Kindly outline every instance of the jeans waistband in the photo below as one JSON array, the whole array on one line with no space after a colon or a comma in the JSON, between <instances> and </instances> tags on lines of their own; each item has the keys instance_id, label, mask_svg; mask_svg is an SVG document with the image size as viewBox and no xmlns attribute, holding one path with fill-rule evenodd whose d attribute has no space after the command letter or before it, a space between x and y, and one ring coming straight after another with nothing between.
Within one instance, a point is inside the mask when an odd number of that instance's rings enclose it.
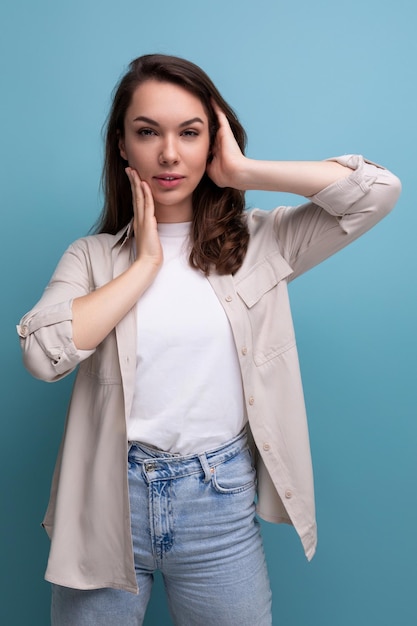
<instances>
[{"instance_id":1,"label":"jeans waistband","mask_svg":"<svg viewBox=\"0 0 417 626\"><path fill-rule=\"evenodd\" d=\"M196 454L186 455L182 455L175 453L171 453L149 447L139 442L130 442L129 455L129 462L143 465L142 469L148 480L156 480L177 478L199 472L203 471L207 482L211 479L212 469L237 455L248 446L246 432L246 428L236 437L217 448Z\"/></svg>"}]
</instances>

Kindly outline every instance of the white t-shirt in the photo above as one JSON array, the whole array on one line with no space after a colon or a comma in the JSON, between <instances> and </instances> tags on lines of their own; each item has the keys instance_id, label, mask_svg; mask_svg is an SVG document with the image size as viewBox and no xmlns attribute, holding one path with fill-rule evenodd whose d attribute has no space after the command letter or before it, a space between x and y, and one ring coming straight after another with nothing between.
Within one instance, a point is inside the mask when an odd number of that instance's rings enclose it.
<instances>
[{"instance_id":1,"label":"white t-shirt","mask_svg":"<svg viewBox=\"0 0 417 626\"><path fill-rule=\"evenodd\" d=\"M237 354L229 321L208 280L201 271L193 269L188 263L190 222L171 224L157 224L164 255L164 262L154 281L137 302L137 375L132 410L128 424L128 437L130 441L139 441L166 451L187 454L199 453L219 446L239 433L246 422L241 378Z\"/></svg>"}]
</instances>

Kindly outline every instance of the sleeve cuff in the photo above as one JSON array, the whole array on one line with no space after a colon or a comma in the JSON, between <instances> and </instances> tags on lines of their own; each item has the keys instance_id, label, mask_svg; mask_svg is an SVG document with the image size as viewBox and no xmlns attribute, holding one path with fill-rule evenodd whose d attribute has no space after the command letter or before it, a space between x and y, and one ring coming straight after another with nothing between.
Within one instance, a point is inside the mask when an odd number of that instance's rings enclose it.
<instances>
[{"instance_id":1,"label":"sleeve cuff","mask_svg":"<svg viewBox=\"0 0 417 626\"><path fill-rule=\"evenodd\" d=\"M21 322L17 326L17 332L20 337L26 366L33 375L44 380L55 380L70 372L82 361L89 357L95 350L78 350L73 342L72 331L72 300L47 307L38 312L32 311L22 318Z\"/></svg>"},{"instance_id":2,"label":"sleeve cuff","mask_svg":"<svg viewBox=\"0 0 417 626\"><path fill-rule=\"evenodd\" d=\"M328 159L328 161L335 161L353 170L350 175L335 182L310 198L314 203L322 208L331 215L341 217L350 211L348 210L372 189L372 185L377 181L377 168L384 169L380 166L365 160L361 155L345 155Z\"/></svg>"}]
</instances>

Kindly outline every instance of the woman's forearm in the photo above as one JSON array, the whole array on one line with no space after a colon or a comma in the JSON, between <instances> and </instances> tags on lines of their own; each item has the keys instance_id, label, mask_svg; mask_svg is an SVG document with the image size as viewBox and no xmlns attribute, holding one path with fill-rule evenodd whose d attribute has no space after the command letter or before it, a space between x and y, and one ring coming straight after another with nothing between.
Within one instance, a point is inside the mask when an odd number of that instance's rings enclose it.
<instances>
[{"instance_id":1,"label":"woman's forearm","mask_svg":"<svg viewBox=\"0 0 417 626\"><path fill-rule=\"evenodd\" d=\"M291 193L308 197L314 195L339 179L345 178L352 173L351 169L334 161L262 161L245 158L244 166L240 168L238 187L243 190L256 190L275 191Z\"/></svg>"},{"instance_id":2,"label":"woman's forearm","mask_svg":"<svg viewBox=\"0 0 417 626\"><path fill-rule=\"evenodd\" d=\"M271 161L257 160L245 157L236 141L226 117L219 107L215 106L219 124L216 140L212 151L213 157L207 167L207 173L219 187L230 187L242 190L259 190L285 192L309 197L316 194L339 179L347 177L353 171L349 168L334 161Z\"/></svg>"},{"instance_id":3,"label":"woman's forearm","mask_svg":"<svg viewBox=\"0 0 417 626\"><path fill-rule=\"evenodd\" d=\"M72 313L73 341L78 350L91 350L97 347L101 342L134 305L153 281L159 268L154 264L145 261L137 260L122 274L102 287L89 294L74 299L72 306Z\"/></svg>"}]
</instances>

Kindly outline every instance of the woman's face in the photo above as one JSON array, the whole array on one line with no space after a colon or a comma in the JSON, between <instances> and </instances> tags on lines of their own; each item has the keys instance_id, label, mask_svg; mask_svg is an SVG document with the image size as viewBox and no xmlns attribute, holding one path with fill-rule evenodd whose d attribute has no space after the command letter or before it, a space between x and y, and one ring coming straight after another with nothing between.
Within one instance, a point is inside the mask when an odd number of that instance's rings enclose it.
<instances>
[{"instance_id":1,"label":"woman's face","mask_svg":"<svg viewBox=\"0 0 417 626\"><path fill-rule=\"evenodd\" d=\"M148 80L137 88L133 94L132 101L126 112L124 123L124 137L119 140L120 155L138 172L141 179L146 181L150 186L155 204L155 214L159 222L177 222L190 221L192 217L192 194L205 173L210 143L209 134L208 118L202 103L197 97L181 87L171 83Z\"/></svg>"}]
</instances>

